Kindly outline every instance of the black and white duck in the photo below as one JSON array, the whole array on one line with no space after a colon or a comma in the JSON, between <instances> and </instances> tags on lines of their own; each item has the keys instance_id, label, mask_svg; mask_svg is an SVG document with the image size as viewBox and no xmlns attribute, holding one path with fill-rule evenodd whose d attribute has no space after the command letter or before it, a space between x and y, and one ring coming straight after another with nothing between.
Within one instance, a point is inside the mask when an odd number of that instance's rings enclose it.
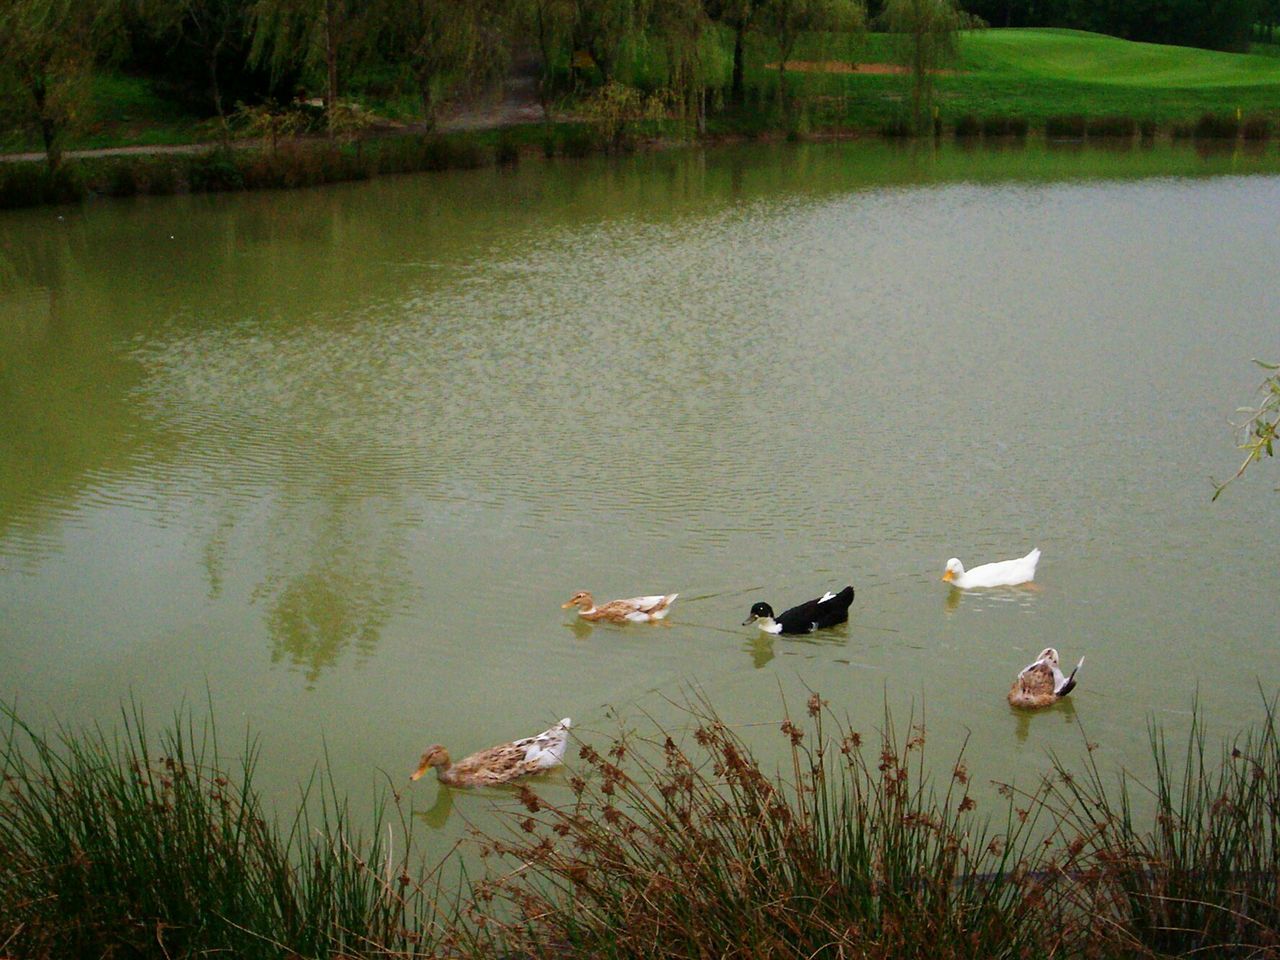
<instances>
[{"instance_id":1,"label":"black and white duck","mask_svg":"<svg viewBox=\"0 0 1280 960\"><path fill-rule=\"evenodd\" d=\"M849 608L856 594L851 584L838 593L827 592L822 596L798 605L776 616L768 603L758 602L752 606L749 617L743 622L744 626L754 622L762 631L772 634L804 634L847 621Z\"/></svg>"}]
</instances>

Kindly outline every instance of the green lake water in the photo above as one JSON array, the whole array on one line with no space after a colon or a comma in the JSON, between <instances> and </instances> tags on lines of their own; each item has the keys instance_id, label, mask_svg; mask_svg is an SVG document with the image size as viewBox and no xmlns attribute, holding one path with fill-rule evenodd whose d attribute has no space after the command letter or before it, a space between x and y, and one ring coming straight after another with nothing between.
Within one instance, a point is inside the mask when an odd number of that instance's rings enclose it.
<instances>
[{"instance_id":1,"label":"green lake water","mask_svg":"<svg viewBox=\"0 0 1280 960\"><path fill-rule=\"evenodd\" d=\"M781 697L798 711L811 688L866 734L880 725L886 700L902 722L913 709L945 758L967 738L968 767L980 781L1028 777L1096 741L1102 765L1143 764L1148 721L1180 729L1197 699L1215 736L1248 726L1280 681L1280 467L1265 461L1211 504L1212 487L1240 462L1229 420L1263 379L1250 357L1280 359L1280 153L1198 153L1189 146L1107 151L1039 145L994 150L860 143L729 147L381 180L313 191L112 202L0 215L0 697L38 725L114 723L130 697L158 724L183 704L215 714L224 744L251 730L262 738L261 787L285 807L325 752L341 788L362 796L385 774L398 786L431 741L464 753L572 718L586 740L647 714L678 727L680 700L699 689L771 760L782 756ZM849 624L807 638L768 637L740 624L757 599L781 608L849 583L858 589ZM1034 717L1011 711L1004 698L1014 674L1047 645L1087 662L1071 698ZM939 580L948 556L973 564L1017 555L1043 549L1036 588L958 595ZM579 588L603 598L680 591L664 625L586 626L559 605ZM428 820L443 845L483 812L484 797L455 797ZM432 807L439 788L429 779L412 787L415 805Z\"/></svg>"}]
</instances>

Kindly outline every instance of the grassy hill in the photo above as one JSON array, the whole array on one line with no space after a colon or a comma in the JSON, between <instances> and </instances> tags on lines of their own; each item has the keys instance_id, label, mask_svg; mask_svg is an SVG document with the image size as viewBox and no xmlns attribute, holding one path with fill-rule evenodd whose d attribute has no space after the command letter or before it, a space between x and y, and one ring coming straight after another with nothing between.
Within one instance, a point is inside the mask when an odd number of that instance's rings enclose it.
<instances>
[{"instance_id":1,"label":"grassy hill","mask_svg":"<svg viewBox=\"0 0 1280 960\"><path fill-rule=\"evenodd\" d=\"M963 69L979 74L1022 73L1039 79L1160 89L1167 88L1209 89L1251 87L1270 88L1272 93L1280 96L1280 61L1266 56L1235 54L1184 47L1135 42L1073 30L1029 29L992 29L966 33L962 46Z\"/></svg>"},{"instance_id":2,"label":"grassy hill","mask_svg":"<svg viewBox=\"0 0 1280 960\"><path fill-rule=\"evenodd\" d=\"M972 31L962 35L956 69L936 78L940 116L945 123L966 115L1020 117L1035 126L1054 116L1127 117L1164 126L1192 124L1204 114L1262 116L1280 123L1280 58L1262 54L1237 54L1127 41L1103 35L1070 30L1015 28ZM891 120L902 108L908 86L907 77L890 75L805 73L795 85L809 95L816 125L840 124L872 126ZM872 34L856 57L864 64L894 60L894 37ZM814 38L795 59L816 60L835 46L830 38ZM756 79L763 86L777 85L757 57Z\"/></svg>"}]
</instances>

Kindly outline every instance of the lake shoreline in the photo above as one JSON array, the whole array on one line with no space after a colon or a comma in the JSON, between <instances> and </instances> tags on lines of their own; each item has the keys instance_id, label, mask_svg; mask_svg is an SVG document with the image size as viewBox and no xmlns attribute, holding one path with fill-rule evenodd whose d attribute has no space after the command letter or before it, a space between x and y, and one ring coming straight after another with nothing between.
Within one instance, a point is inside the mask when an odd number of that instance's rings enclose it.
<instances>
[{"instance_id":1,"label":"lake shoreline","mask_svg":"<svg viewBox=\"0 0 1280 960\"><path fill-rule=\"evenodd\" d=\"M877 141L1020 144L1037 141L1122 148L1165 141L1244 146L1265 151L1272 140L1269 124L1252 127L1231 116L1204 115L1195 125L1158 126L1122 118L1053 117L1037 130L1016 119L963 117L948 131L938 122L933 136L915 137L898 128L827 127L801 132L772 127L747 132L728 130L687 137L650 129L626 129L610 137L592 125L574 121L506 124L480 129L429 131L409 130L341 142L319 136L283 138L273 144L239 141L179 145L125 146L70 152L51 176L39 154L0 155L0 210L79 203L99 198L289 189L370 179L384 175L509 165L528 159L579 158L695 147L708 149L752 143Z\"/></svg>"}]
</instances>

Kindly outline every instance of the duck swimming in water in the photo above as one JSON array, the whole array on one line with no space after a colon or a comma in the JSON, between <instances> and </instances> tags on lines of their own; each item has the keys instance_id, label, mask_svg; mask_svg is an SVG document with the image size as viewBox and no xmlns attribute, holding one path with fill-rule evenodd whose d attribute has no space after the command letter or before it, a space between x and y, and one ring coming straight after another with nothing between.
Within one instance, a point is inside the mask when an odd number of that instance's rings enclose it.
<instances>
[{"instance_id":1,"label":"duck swimming in water","mask_svg":"<svg viewBox=\"0 0 1280 960\"><path fill-rule=\"evenodd\" d=\"M1083 655L1069 676L1064 676L1059 667L1059 655L1055 648L1045 648L1037 660L1023 669L1014 680L1007 697L1011 706L1029 709L1036 709L1052 705L1072 691L1076 684L1076 675L1084 661Z\"/></svg>"},{"instance_id":2,"label":"duck swimming in water","mask_svg":"<svg viewBox=\"0 0 1280 960\"><path fill-rule=\"evenodd\" d=\"M432 767L436 767L438 781L450 786L467 787L504 784L521 777L541 772L561 764L566 746L571 719L565 718L556 725L537 735L502 744L474 753L455 763L451 762L448 752L441 744L432 745L422 756L418 767L409 779L416 781Z\"/></svg>"},{"instance_id":3,"label":"duck swimming in water","mask_svg":"<svg viewBox=\"0 0 1280 960\"><path fill-rule=\"evenodd\" d=\"M589 621L606 620L612 622L648 622L661 620L667 616L671 604L680 594L646 596L613 600L597 606L589 591L579 591L561 606L563 610L574 606L579 607L579 616Z\"/></svg>"},{"instance_id":4,"label":"duck swimming in water","mask_svg":"<svg viewBox=\"0 0 1280 960\"><path fill-rule=\"evenodd\" d=\"M821 597L802 603L776 616L768 603L758 602L752 606L749 617L743 622L744 626L754 622L764 632L774 634L804 634L847 621L849 608L856 594L851 584L838 593L827 592Z\"/></svg>"},{"instance_id":5,"label":"duck swimming in water","mask_svg":"<svg viewBox=\"0 0 1280 960\"><path fill-rule=\"evenodd\" d=\"M1034 548L1024 557L981 565L967 571L959 559L953 557L947 561L942 580L962 589L984 588L1000 586L1016 585L1034 580L1036 567L1041 554L1040 548Z\"/></svg>"}]
</instances>

